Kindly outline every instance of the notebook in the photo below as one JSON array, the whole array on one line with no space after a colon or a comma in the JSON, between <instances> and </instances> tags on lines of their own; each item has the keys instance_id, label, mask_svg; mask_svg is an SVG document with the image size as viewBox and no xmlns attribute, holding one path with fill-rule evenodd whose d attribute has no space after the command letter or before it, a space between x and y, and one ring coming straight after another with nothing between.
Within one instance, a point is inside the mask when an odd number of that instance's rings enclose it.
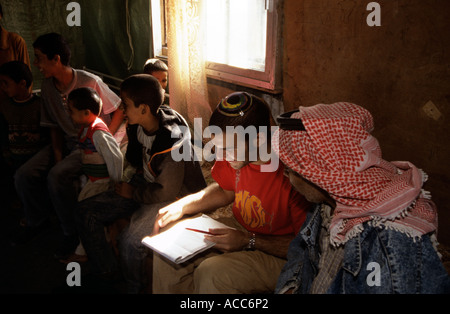
<instances>
[{"instance_id":1,"label":"notebook","mask_svg":"<svg viewBox=\"0 0 450 314\"><path fill-rule=\"evenodd\" d=\"M205 234L200 232L193 231L185 228L207 231L211 228L230 228L230 227L204 214L198 217L183 220L171 227L171 228L153 236L147 236L142 239L142 243L151 249L177 264L183 263L199 253L204 251L214 246L216 244L205 239Z\"/></svg>"}]
</instances>

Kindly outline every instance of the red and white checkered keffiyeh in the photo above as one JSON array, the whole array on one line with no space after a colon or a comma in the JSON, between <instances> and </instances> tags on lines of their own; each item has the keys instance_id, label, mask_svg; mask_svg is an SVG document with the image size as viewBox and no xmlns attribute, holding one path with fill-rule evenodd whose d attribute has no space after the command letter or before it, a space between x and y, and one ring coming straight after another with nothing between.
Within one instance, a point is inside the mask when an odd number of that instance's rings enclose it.
<instances>
[{"instance_id":1,"label":"red and white checkered keffiyeh","mask_svg":"<svg viewBox=\"0 0 450 314\"><path fill-rule=\"evenodd\" d=\"M437 215L435 206L428 193L421 189L427 175L409 162L389 162L382 159L378 141L370 134L374 126L372 115L365 109L351 103L337 103L333 104L320 104L310 107L300 107L298 113L293 114L290 118L300 118L305 126L306 131L286 130L277 130L273 137L273 148L285 164L306 179L327 191L337 204L330 227L330 240L335 245L342 244L362 231L362 223L370 220L373 225L382 225L406 233L413 238L437 230Z\"/></svg>"}]
</instances>

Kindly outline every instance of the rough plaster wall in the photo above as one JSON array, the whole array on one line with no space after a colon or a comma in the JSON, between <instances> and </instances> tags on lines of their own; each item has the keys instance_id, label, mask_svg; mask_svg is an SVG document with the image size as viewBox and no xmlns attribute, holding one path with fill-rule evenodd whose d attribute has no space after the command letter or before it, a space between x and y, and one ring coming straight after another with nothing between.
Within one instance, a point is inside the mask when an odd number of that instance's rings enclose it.
<instances>
[{"instance_id":1,"label":"rough plaster wall","mask_svg":"<svg viewBox=\"0 0 450 314\"><path fill-rule=\"evenodd\" d=\"M370 110L375 118L375 136L379 139L385 160L409 160L428 173L430 178L425 187L431 194L438 207L439 217L438 239L443 243L450 244L450 169L449 124L448 119L450 112L450 18L450 0L399 0L377 1L381 7L381 27L369 27L366 22L368 1L354 0L284 0L284 15L283 98L286 111L294 109L300 105L307 106L319 103L330 103L340 101L354 102ZM431 99L441 116L436 120L424 112L423 107Z\"/></svg>"}]
</instances>

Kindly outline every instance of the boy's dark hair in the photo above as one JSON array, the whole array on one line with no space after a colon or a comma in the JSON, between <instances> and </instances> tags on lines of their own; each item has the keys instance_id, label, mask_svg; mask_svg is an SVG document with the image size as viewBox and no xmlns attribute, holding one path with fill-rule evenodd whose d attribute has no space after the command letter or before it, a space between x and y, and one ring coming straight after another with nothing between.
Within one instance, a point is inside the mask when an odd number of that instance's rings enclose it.
<instances>
[{"instance_id":1,"label":"boy's dark hair","mask_svg":"<svg viewBox=\"0 0 450 314\"><path fill-rule=\"evenodd\" d=\"M62 64L69 67L71 52L69 45L62 35L55 33L48 33L38 37L33 44L34 49L39 49L42 53L46 55L49 60L54 59L55 55L59 55Z\"/></svg>"},{"instance_id":2,"label":"boy's dark hair","mask_svg":"<svg viewBox=\"0 0 450 314\"><path fill-rule=\"evenodd\" d=\"M156 116L159 108L163 104L164 98L164 92L158 80L154 77L148 74L137 74L129 77L122 82L120 87L121 93L125 93L127 97L133 101L135 106L137 107L141 104L145 104L149 106L152 115Z\"/></svg>"},{"instance_id":3,"label":"boy's dark hair","mask_svg":"<svg viewBox=\"0 0 450 314\"><path fill-rule=\"evenodd\" d=\"M145 64L143 70L144 73L147 74L152 74L153 72L162 71L166 72L168 71L168 67L166 64L166 63L159 59L154 58L152 59L148 59Z\"/></svg>"},{"instance_id":4,"label":"boy's dark hair","mask_svg":"<svg viewBox=\"0 0 450 314\"><path fill-rule=\"evenodd\" d=\"M234 92L223 98L211 115L209 123L209 126L217 126L224 132L226 132L226 126L241 126L245 129L250 126L254 126L258 132L266 132L268 143L270 143L271 137L271 125L272 117L271 110L265 101L254 95L246 92ZM266 130L259 128L261 127L266 127Z\"/></svg>"},{"instance_id":5,"label":"boy's dark hair","mask_svg":"<svg viewBox=\"0 0 450 314\"><path fill-rule=\"evenodd\" d=\"M14 82L19 83L23 80L25 80L27 88L31 86L33 79L32 73L28 65L20 61L10 61L0 66L0 75L3 75L8 77L12 79Z\"/></svg>"},{"instance_id":6,"label":"boy's dark hair","mask_svg":"<svg viewBox=\"0 0 450 314\"><path fill-rule=\"evenodd\" d=\"M84 110L88 109L94 114L98 116L100 113L102 108L102 104L101 99L98 94L94 89L87 87L83 87L74 90L70 92L68 96L68 100L71 101L74 107L79 110Z\"/></svg>"}]
</instances>

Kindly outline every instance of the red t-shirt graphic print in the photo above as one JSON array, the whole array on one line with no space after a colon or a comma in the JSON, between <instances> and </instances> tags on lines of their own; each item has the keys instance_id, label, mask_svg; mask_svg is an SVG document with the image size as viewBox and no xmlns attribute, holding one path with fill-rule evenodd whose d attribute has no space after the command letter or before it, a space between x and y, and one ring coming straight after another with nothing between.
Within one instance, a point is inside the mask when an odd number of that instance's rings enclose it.
<instances>
[{"instance_id":1,"label":"red t-shirt graphic print","mask_svg":"<svg viewBox=\"0 0 450 314\"><path fill-rule=\"evenodd\" d=\"M262 172L259 165L250 164L238 170L233 169L227 161L216 161L212 169L212 177L223 189L235 192L235 200L233 206L233 214L237 221L249 231L260 234L281 235L296 234L306 219L306 213L311 204L304 197L294 190L289 181L290 180L283 175L284 167L281 163L277 171L273 172Z\"/></svg>"}]
</instances>

